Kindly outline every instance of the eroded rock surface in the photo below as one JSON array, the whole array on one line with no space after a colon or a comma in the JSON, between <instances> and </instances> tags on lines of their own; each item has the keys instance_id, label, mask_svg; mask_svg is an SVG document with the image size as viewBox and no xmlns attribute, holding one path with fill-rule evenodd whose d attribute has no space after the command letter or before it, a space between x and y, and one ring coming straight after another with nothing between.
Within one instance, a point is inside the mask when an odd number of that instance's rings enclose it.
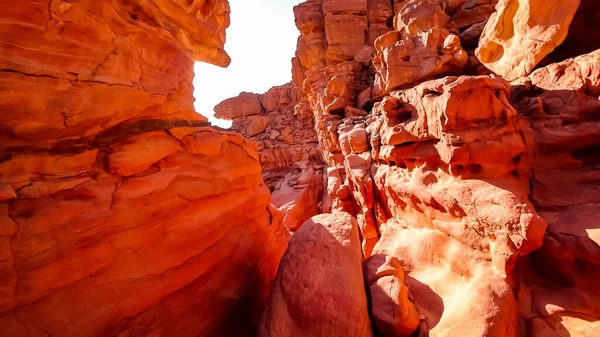
<instances>
[{"instance_id":1,"label":"eroded rock surface","mask_svg":"<svg viewBox=\"0 0 600 337\"><path fill-rule=\"evenodd\" d=\"M500 0L496 8L496 12L490 17L482 34L476 54L480 61L493 72L510 80L529 74L538 63L564 41L567 36L569 26L580 4L580 0L532 0L528 1L510 0Z\"/></svg>"},{"instance_id":2,"label":"eroded rock surface","mask_svg":"<svg viewBox=\"0 0 600 337\"><path fill-rule=\"evenodd\" d=\"M0 335L14 337L37 336L253 336L280 257L285 247L285 235L271 208L269 190L262 181L257 145L232 132L211 128L204 117L194 112L192 92L193 60L202 60L225 66L230 61L223 50L224 32L230 21L227 1L45 1L1 2L0 7L0 110L0 268Z\"/></svg>"},{"instance_id":3,"label":"eroded rock surface","mask_svg":"<svg viewBox=\"0 0 600 337\"><path fill-rule=\"evenodd\" d=\"M229 10L226 1L37 1L1 4L0 59L0 159L0 326L9 336L256 336L273 336L595 337L600 334L600 237L598 232L600 143L600 52L596 47L598 5L589 0L549 1L527 0L308 0L293 9L300 35L292 67L292 82L262 94L243 93L216 106L217 116L233 120L234 131L212 128L192 107L192 59L227 65L228 58L222 49ZM273 282L289 231L296 231ZM274 283L266 310L262 310Z\"/></svg>"},{"instance_id":4,"label":"eroded rock surface","mask_svg":"<svg viewBox=\"0 0 600 337\"><path fill-rule=\"evenodd\" d=\"M327 200L323 200L323 180L324 164L319 149L311 112L303 111L302 106L297 106L299 102L300 92L291 82L282 86L274 87L262 95L246 93L241 93L239 96L227 99L215 107L216 116L234 121L232 127L258 144L260 163L263 170L263 179L272 192L272 204L281 211L285 227L294 230L311 217L328 210Z\"/></svg>"},{"instance_id":5,"label":"eroded rock surface","mask_svg":"<svg viewBox=\"0 0 600 337\"><path fill-rule=\"evenodd\" d=\"M331 1L312 0L295 7L296 23L301 33L296 56L292 63L294 82L303 90L299 106L309 107L314 116L317 135L327 170L327 190L334 212L348 212L356 217L367 266L375 256L397 261L381 287L367 275L368 287L385 295L371 298L371 314L380 335L401 336L414 332L414 308L420 319L417 335L428 336L591 336L598 330L598 298L591 286L597 281L598 245L595 236L597 143L599 131L596 124L599 100L598 52L550 65L514 82L509 82L529 73L543 60L544 65L590 51L595 42L582 47L584 21L590 23L597 7L589 2L569 1L392 1L353 1L352 6ZM347 48L340 47L341 36L333 25L351 25ZM575 28L568 38L572 46L550 54L566 37L572 20ZM359 49L356 36L358 31L364 31L364 47ZM395 56L395 50L412 41L413 45ZM333 11L340 20L333 22L328 17ZM413 61L419 65L404 71ZM367 17L369 24L365 30L363 16ZM453 66L445 69L444 60Z\"/></svg>"},{"instance_id":6,"label":"eroded rock surface","mask_svg":"<svg viewBox=\"0 0 600 337\"><path fill-rule=\"evenodd\" d=\"M378 143L373 144L371 173L374 181L374 191L381 215L375 219L381 236L372 253L396 257L407 272L407 284L424 319L420 331L443 336L459 334L472 336L517 336L516 301L512 295L509 278L517 256L529 253L541 245L546 225L527 199L532 147L531 129L508 102L509 84L499 78L461 76L426 82L412 89L394 92L375 106L370 127L372 140L378 138ZM457 304L458 288L469 294ZM440 302L448 306L440 309Z\"/></svg>"},{"instance_id":7,"label":"eroded rock surface","mask_svg":"<svg viewBox=\"0 0 600 337\"><path fill-rule=\"evenodd\" d=\"M432 78L437 75L446 74L460 74L468 59L466 52L462 49L459 37L450 33L446 27L450 22L451 18L443 10L439 1L430 1L412 0L406 2L396 16L394 22L395 30L385 34L375 40L375 56L373 62L377 72L373 89L375 96L382 96L387 94L392 90Z\"/></svg>"},{"instance_id":8,"label":"eroded rock surface","mask_svg":"<svg viewBox=\"0 0 600 337\"><path fill-rule=\"evenodd\" d=\"M400 263L397 258L383 255L374 255L365 260L364 265L364 271L369 291L372 311L372 317L379 333L385 336L410 336L420 326L420 317L414 304L412 295L405 284L404 272Z\"/></svg>"},{"instance_id":9,"label":"eroded rock surface","mask_svg":"<svg viewBox=\"0 0 600 337\"><path fill-rule=\"evenodd\" d=\"M288 249L282 259L270 299L262 320L258 336L263 337L275 336L288 337L330 336L335 337L366 337L373 336L370 320L367 309L367 300L362 273L362 255L357 224L350 214L339 212L335 214L324 214L316 216L305 222L290 240Z\"/></svg>"}]
</instances>

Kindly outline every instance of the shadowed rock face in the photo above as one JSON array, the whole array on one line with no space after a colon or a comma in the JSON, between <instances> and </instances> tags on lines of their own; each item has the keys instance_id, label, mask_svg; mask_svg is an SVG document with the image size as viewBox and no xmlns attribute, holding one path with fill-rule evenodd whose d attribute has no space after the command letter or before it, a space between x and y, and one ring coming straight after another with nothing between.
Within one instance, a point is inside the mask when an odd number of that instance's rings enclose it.
<instances>
[{"instance_id":1,"label":"shadowed rock face","mask_svg":"<svg viewBox=\"0 0 600 337\"><path fill-rule=\"evenodd\" d=\"M367 306L367 301L362 274L362 256L356 219L346 213L317 215L303 224L290 241L288 249L281 262L268 307L263 316L258 336L263 337L298 337L302 336L365 337L373 336Z\"/></svg>"},{"instance_id":2,"label":"shadowed rock face","mask_svg":"<svg viewBox=\"0 0 600 337\"><path fill-rule=\"evenodd\" d=\"M514 83L511 100L520 113L530 119L535 139L533 173L531 199L538 212L548 223L548 230L542 247L520 262L524 275L519 304L529 320L533 336L560 336L566 333L572 336L592 336L600 332L600 292L597 285L600 280L600 229L598 225L598 214L600 202L600 187L598 183L600 148L600 99L600 50L542 68Z\"/></svg>"},{"instance_id":3,"label":"shadowed rock face","mask_svg":"<svg viewBox=\"0 0 600 337\"><path fill-rule=\"evenodd\" d=\"M193 111L192 98L193 59L225 66L230 61L222 49L230 10L226 1L40 1L3 2L0 6L0 108L3 112L0 118L0 323L3 336L253 336L286 240L263 179L256 145L236 133L211 128L204 117Z\"/></svg>"}]
</instances>

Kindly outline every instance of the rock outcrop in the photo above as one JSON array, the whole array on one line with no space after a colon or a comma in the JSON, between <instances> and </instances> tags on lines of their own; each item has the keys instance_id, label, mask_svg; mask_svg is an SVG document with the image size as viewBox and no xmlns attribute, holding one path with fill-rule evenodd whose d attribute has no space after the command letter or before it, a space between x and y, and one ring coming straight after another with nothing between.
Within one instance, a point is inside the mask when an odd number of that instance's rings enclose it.
<instances>
[{"instance_id":1,"label":"rock outcrop","mask_svg":"<svg viewBox=\"0 0 600 337\"><path fill-rule=\"evenodd\" d=\"M404 272L400 263L397 258L383 255L374 255L365 260L364 265L364 271L370 295L372 311L372 317L379 332L384 336L402 336L407 337L413 334L420 324L420 317L414 304L412 296L405 283Z\"/></svg>"},{"instance_id":2,"label":"rock outcrop","mask_svg":"<svg viewBox=\"0 0 600 337\"><path fill-rule=\"evenodd\" d=\"M433 1L409 1L396 15L394 25L396 29L381 36L375 42L375 54L373 63L377 71L373 91L373 96L383 96L393 90L432 78L437 75L448 74L460 74L469 59L462 47L458 36L450 33L446 27L450 22L451 18L442 10L441 3Z\"/></svg>"},{"instance_id":3,"label":"rock outcrop","mask_svg":"<svg viewBox=\"0 0 600 337\"><path fill-rule=\"evenodd\" d=\"M238 97L229 98L215 106L215 116L233 121L232 127L258 144L260 163L263 170L263 179L272 192L272 204L280 210L283 218L283 225L289 229L294 230L311 217L320 213L328 212L328 201L323 199L323 180L324 164L319 149L311 112L298 106L300 94L299 90L291 82L282 86L274 87L264 94L241 93Z\"/></svg>"},{"instance_id":4,"label":"rock outcrop","mask_svg":"<svg viewBox=\"0 0 600 337\"><path fill-rule=\"evenodd\" d=\"M538 1L500 0L496 8L496 11L490 18L483 32L476 54L479 59L487 68L509 80L513 80L530 73L539 62L565 40L571 22L581 0L556 0Z\"/></svg>"},{"instance_id":5,"label":"rock outcrop","mask_svg":"<svg viewBox=\"0 0 600 337\"><path fill-rule=\"evenodd\" d=\"M204 117L193 111L192 91L193 59L225 66L230 60L222 48L229 19L228 1L79 1L42 0L0 3L0 60L0 224L0 335L14 337L37 336L253 336L285 245L285 234L270 204L269 188L263 183L257 146L234 132L211 128Z\"/></svg>"},{"instance_id":6,"label":"rock outcrop","mask_svg":"<svg viewBox=\"0 0 600 337\"><path fill-rule=\"evenodd\" d=\"M344 337L366 337L373 336L367 308L367 300L362 273L362 256L357 223L350 214L340 212L335 214L326 214L315 216L303 224L290 240L288 249L281 261L271 296L260 326L259 337L313 337L321 336Z\"/></svg>"},{"instance_id":7,"label":"rock outcrop","mask_svg":"<svg viewBox=\"0 0 600 337\"><path fill-rule=\"evenodd\" d=\"M293 79L303 92L299 105L311 107L317 135L327 170L327 192L331 199L333 212L347 212L356 217L361 237L372 318L379 334L387 336L409 336L419 324L419 336L592 336L599 328L597 283L598 245L595 230L597 199L598 134L600 56L597 51L577 58L587 46L567 49L555 48L565 39L574 46L584 39L583 22L591 23L597 8L592 2L567 1L418 1L414 0L341 2L324 0L310 0L295 7L296 23L301 34L293 67ZM369 266L375 258L385 260L381 281L374 279ZM339 26L349 32L344 48ZM545 67L529 75L538 63ZM358 32L362 32L364 46L360 47ZM571 20L576 28L569 32Z\"/></svg>"},{"instance_id":8,"label":"rock outcrop","mask_svg":"<svg viewBox=\"0 0 600 337\"><path fill-rule=\"evenodd\" d=\"M562 44L558 45L552 52L539 63L538 67L546 66L550 64L559 62L582 55L590 53L596 50L600 49L600 30L595 28L600 17L600 7L595 0L581 0L578 8L569 27L567 36ZM595 29L590 29L592 27Z\"/></svg>"},{"instance_id":9,"label":"rock outcrop","mask_svg":"<svg viewBox=\"0 0 600 337\"><path fill-rule=\"evenodd\" d=\"M531 131L508 102L509 84L503 80L485 76L475 77L461 76L429 81L414 88L392 93L374 108L371 126L371 140L379 139L370 152L362 153L370 158L377 204L383 214L376 217L378 230L381 236L372 253L397 257L410 276L406 282L425 318L420 331L445 336L458 334L470 336L514 336L517 332L516 306L507 276L511 274L516 257L528 253L541 245L546 225L527 199L532 147ZM461 289L469 294L458 303L456 289ZM434 289L435 297L427 292L427 288ZM448 306L441 310L440 302Z\"/></svg>"}]
</instances>

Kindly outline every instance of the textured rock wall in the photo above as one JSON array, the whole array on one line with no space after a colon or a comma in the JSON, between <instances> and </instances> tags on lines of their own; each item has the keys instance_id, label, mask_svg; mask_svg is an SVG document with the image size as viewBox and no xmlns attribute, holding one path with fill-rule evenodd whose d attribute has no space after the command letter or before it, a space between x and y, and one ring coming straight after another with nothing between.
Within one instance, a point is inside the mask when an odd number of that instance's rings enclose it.
<instances>
[{"instance_id":1,"label":"textured rock wall","mask_svg":"<svg viewBox=\"0 0 600 337\"><path fill-rule=\"evenodd\" d=\"M226 0L91 1L41 0L0 3L0 217L0 325L7 336L253 336L337 336L594 337L600 334L600 234L598 230L600 143L600 54L595 41L598 7L593 1L483 0L309 0L295 7L296 24L301 34L292 64L292 82L261 95L243 93L216 106L217 116L233 120L236 131L217 130L192 109L192 61L201 60L224 66L230 61L222 48L230 14ZM287 237L286 227L296 232L277 272ZM272 282L274 286L264 315L260 318Z\"/></svg>"},{"instance_id":2,"label":"textured rock wall","mask_svg":"<svg viewBox=\"0 0 600 337\"><path fill-rule=\"evenodd\" d=\"M584 42L586 34L600 30L592 20L598 8L589 1L485 1L407 0L395 1L357 0L351 1L309 0L295 7L296 24L301 34L292 70L294 82L303 92L298 106L309 107L314 116L316 133L327 169L327 192L332 201L334 213L342 211L355 215L360 232L371 311L377 334L384 336L410 336L415 330L414 309L420 318L417 336L594 336L600 332L600 298L596 290L600 243L597 233L598 173L600 54L594 49L595 41ZM556 48L564 39L570 48ZM584 31L585 22L595 28Z\"/></svg>"},{"instance_id":3,"label":"textured rock wall","mask_svg":"<svg viewBox=\"0 0 600 337\"><path fill-rule=\"evenodd\" d=\"M142 0L80 1L40 0L0 2L0 241L0 336L252 336L284 246L285 236L270 203L269 188L263 183L257 145L232 132L211 128L205 118L192 110L193 59L225 66L230 60L222 48L229 19L229 4L223 0L192 1Z\"/></svg>"},{"instance_id":4,"label":"textured rock wall","mask_svg":"<svg viewBox=\"0 0 600 337\"><path fill-rule=\"evenodd\" d=\"M531 200L538 212L549 223L543 246L532 254L528 260L520 261L524 276L522 282L527 287L520 287L520 305L527 318L533 336L561 336L568 332L571 336L593 336L600 333L600 293L597 285L600 278L600 230L598 226L600 198L600 186L598 182L600 155L600 50L542 68L514 83L511 100L520 113L530 119L535 139Z\"/></svg>"},{"instance_id":5,"label":"textured rock wall","mask_svg":"<svg viewBox=\"0 0 600 337\"><path fill-rule=\"evenodd\" d=\"M231 127L257 143L260 161L263 171L263 179L272 192L272 204L280 210L284 226L293 231L312 216L329 211L328 200L323 200L323 180L324 164L319 149L311 111L299 104L300 92L291 82L282 86L274 87L262 95L247 93L223 101L215 107L216 116L234 121Z\"/></svg>"}]
</instances>

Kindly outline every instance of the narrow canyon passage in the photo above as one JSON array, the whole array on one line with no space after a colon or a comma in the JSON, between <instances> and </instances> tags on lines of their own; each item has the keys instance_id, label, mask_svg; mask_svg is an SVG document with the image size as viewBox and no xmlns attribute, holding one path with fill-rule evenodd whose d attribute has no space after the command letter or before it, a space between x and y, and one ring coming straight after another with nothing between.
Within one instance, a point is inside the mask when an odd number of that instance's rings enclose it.
<instances>
[{"instance_id":1,"label":"narrow canyon passage","mask_svg":"<svg viewBox=\"0 0 600 337\"><path fill-rule=\"evenodd\" d=\"M595 337L600 336L600 45L600 5L593 0L307 0L294 7L295 24L300 34L290 68L290 83L277 83L265 93L243 92L214 106L215 116L232 122L232 129L218 128L194 110L193 83L195 60L225 67L231 63L225 45L231 10L227 0L0 0L0 337L184 337L188 336L333 337Z\"/></svg>"}]
</instances>

